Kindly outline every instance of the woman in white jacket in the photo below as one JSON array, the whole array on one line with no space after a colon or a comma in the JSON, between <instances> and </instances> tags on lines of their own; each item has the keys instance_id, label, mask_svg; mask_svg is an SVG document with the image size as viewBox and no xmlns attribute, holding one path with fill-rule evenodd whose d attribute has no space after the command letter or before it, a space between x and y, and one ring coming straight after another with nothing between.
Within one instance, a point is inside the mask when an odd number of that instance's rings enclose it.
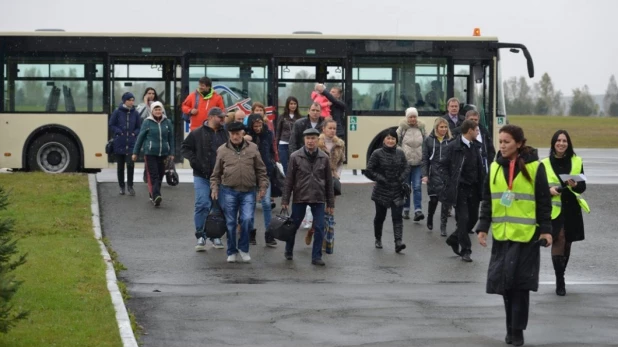
<instances>
[{"instance_id":1,"label":"woman in white jacket","mask_svg":"<svg viewBox=\"0 0 618 347\"><path fill-rule=\"evenodd\" d=\"M422 146L425 139L425 124L418 119L418 112L416 108L410 106L405 113L405 118L401 121L397 130L400 145L403 150L410 168L409 182L412 189L412 198L414 201L414 221L419 221L424 219L421 206L422 198L421 182L422 168ZM408 198L405 203L403 213L403 219L410 219L411 198Z\"/></svg>"}]
</instances>

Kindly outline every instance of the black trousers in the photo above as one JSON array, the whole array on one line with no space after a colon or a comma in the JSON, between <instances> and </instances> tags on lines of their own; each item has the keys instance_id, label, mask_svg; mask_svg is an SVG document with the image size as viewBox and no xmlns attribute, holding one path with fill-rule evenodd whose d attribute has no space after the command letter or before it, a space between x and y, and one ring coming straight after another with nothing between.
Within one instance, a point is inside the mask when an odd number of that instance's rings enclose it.
<instances>
[{"instance_id":1,"label":"black trousers","mask_svg":"<svg viewBox=\"0 0 618 347\"><path fill-rule=\"evenodd\" d=\"M505 308L507 329L512 330L525 330L527 326L529 313L529 290L508 290L503 297Z\"/></svg>"},{"instance_id":2,"label":"black trousers","mask_svg":"<svg viewBox=\"0 0 618 347\"><path fill-rule=\"evenodd\" d=\"M451 238L457 238L459 244L461 248L461 254L467 253L471 254L471 242L468 232L474 228L478 220L479 209L480 201L479 190L478 186L474 185L473 186L459 183L457 198L455 208L457 227L456 231L448 237Z\"/></svg>"},{"instance_id":3,"label":"black trousers","mask_svg":"<svg viewBox=\"0 0 618 347\"><path fill-rule=\"evenodd\" d=\"M165 172L165 168L164 161L166 157L164 156L144 156L145 165L145 169L147 173L148 182L148 187L151 198L154 199L159 196L162 196L160 191L162 182Z\"/></svg>"},{"instance_id":4,"label":"black trousers","mask_svg":"<svg viewBox=\"0 0 618 347\"><path fill-rule=\"evenodd\" d=\"M395 241L402 239L403 225L403 219L402 214L403 210L403 206L397 206L393 203L390 208L391 208L391 215L393 224ZM386 218L388 207L382 205L376 202L375 201L376 214L374 220L374 233L376 240L381 240L383 227L383 224Z\"/></svg>"},{"instance_id":5,"label":"black trousers","mask_svg":"<svg viewBox=\"0 0 618 347\"><path fill-rule=\"evenodd\" d=\"M116 154L115 156L117 160L117 175L119 186L125 188L125 163L127 168L127 183L129 187L133 186L134 167L134 163L132 160L130 155L122 155Z\"/></svg>"}]
</instances>

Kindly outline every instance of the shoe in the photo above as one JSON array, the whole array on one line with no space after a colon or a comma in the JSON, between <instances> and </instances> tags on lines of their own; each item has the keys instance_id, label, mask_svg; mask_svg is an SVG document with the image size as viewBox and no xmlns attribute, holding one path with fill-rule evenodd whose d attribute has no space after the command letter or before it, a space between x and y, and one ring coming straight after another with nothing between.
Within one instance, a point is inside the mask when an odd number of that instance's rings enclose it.
<instances>
[{"instance_id":1,"label":"shoe","mask_svg":"<svg viewBox=\"0 0 618 347\"><path fill-rule=\"evenodd\" d=\"M162 201L162 197L161 196L157 196L154 200L153 202L155 207L159 207Z\"/></svg>"},{"instance_id":2,"label":"shoe","mask_svg":"<svg viewBox=\"0 0 618 347\"><path fill-rule=\"evenodd\" d=\"M273 237L273 239L265 241L266 246L268 247L275 248L277 246L277 242Z\"/></svg>"},{"instance_id":3,"label":"shoe","mask_svg":"<svg viewBox=\"0 0 618 347\"><path fill-rule=\"evenodd\" d=\"M404 211L403 214L402 218L408 220L410 219L410 212L408 211Z\"/></svg>"},{"instance_id":4,"label":"shoe","mask_svg":"<svg viewBox=\"0 0 618 347\"><path fill-rule=\"evenodd\" d=\"M395 249L396 253L400 253L402 250L406 248L406 245L400 240L396 240L395 243Z\"/></svg>"},{"instance_id":5,"label":"shoe","mask_svg":"<svg viewBox=\"0 0 618 347\"><path fill-rule=\"evenodd\" d=\"M249 263L251 260L250 254L248 253L242 252L244 251L239 251L239 254L242 260L242 262L247 263Z\"/></svg>"},{"instance_id":6,"label":"shoe","mask_svg":"<svg viewBox=\"0 0 618 347\"><path fill-rule=\"evenodd\" d=\"M277 205L276 204L274 201L271 201L271 209L275 209Z\"/></svg>"},{"instance_id":7,"label":"shoe","mask_svg":"<svg viewBox=\"0 0 618 347\"><path fill-rule=\"evenodd\" d=\"M448 237L446 241L446 244L450 246L455 254L459 256L461 256L461 254L459 250L459 244L456 238L450 237ZM446 233L444 230L444 235L446 235Z\"/></svg>"},{"instance_id":8,"label":"shoe","mask_svg":"<svg viewBox=\"0 0 618 347\"><path fill-rule=\"evenodd\" d=\"M130 196L135 196L135 192L132 186L129 186L128 188L128 192Z\"/></svg>"},{"instance_id":9,"label":"shoe","mask_svg":"<svg viewBox=\"0 0 618 347\"><path fill-rule=\"evenodd\" d=\"M420 211L416 211L414 214L413 222L414 221L420 221L424 219L425 218L423 213Z\"/></svg>"},{"instance_id":10,"label":"shoe","mask_svg":"<svg viewBox=\"0 0 618 347\"><path fill-rule=\"evenodd\" d=\"M229 255L227 258L227 262L230 263L236 263L237 261L237 254L235 253L236 254Z\"/></svg>"},{"instance_id":11,"label":"shoe","mask_svg":"<svg viewBox=\"0 0 618 347\"><path fill-rule=\"evenodd\" d=\"M125 189L124 187L120 187L120 189L119 194L121 195L125 195Z\"/></svg>"},{"instance_id":12,"label":"shoe","mask_svg":"<svg viewBox=\"0 0 618 347\"><path fill-rule=\"evenodd\" d=\"M220 238L214 238L216 239L211 239L212 244L213 242L213 247L216 249L223 249L224 247L224 246Z\"/></svg>"},{"instance_id":13,"label":"shoe","mask_svg":"<svg viewBox=\"0 0 618 347\"><path fill-rule=\"evenodd\" d=\"M206 250L205 245L205 241L203 237L201 237L197 240L197 244L195 247L196 252L203 252Z\"/></svg>"},{"instance_id":14,"label":"shoe","mask_svg":"<svg viewBox=\"0 0 618 347\"><path fill-rule=\"evenodd\" d=\"M311 263L314 265L321 266L325 266L325 262L321 259L313 259Z\"/></svg>"},{"instance_id":15,"label":"shoe","mask_svg":"<svg viewBox=\"0 0 618 347\"><path fill-rule=\"evenodd\" d=\"M314 232L313 228L312 228L308 230L306 235L305 237L305 241L306 245L311 245L312 239Z\"/></svg>"},{"instance_id":16,"label":"shoe","mask_svg":"<svg viewBox=\"0 0 618 347\"><path fill-rule=\"evenodd\" d=\"M510 332L507 332L506 336L505 337L505 343L508 344L512 344L512 336Z\"/></svg>"},{"instance_id":17,"label":"shoe","mask_svg":"<svg viewBox=\"0 0 618 347\"><path fill-rule=\"evenodd\" d=\"M472 260L470 256L470 253L466 252L467 253L462 254L462 261L467 262L472 262Z\"/></svg>"},{"instance_id":18,"label":"shoe","mask_svg":"<svg viewBox=\"0 0 618 347\"><path fill-rule=\"evenodd\" d=\"M252 245L257 245L256 236L256 234L257 230L255 229L251 230L250 231L250 239L249 243Z\"/></svg>"},{"instance_id":19,"label":"shoe","mask_svg":"<svg viewBox=\"0 0 618 347\"><path fill-rule=\"evenodd\" d=\"M553 266L555 271L556 283L556 295L561 296L566 296L565 281L564 275L565 269L565 263L566 257L559 255L557 256L552 256Z\"/></svg>"},{"instance_id":20,"label":"shoe","mask_svg":"<svg viewBox=\"0 0 618 347\"><path fill-rule=\"evenodd\" d=\"M383 247L381 240L376 240L375 243L375 248L380 249L384 248Z\"/></svg>"},{"instance_id":21,"label":"shoe","mask_svg":"<svg viewBox=\"0 0 618 347\"><path fill-rule=\"evenodd\" d=\"M293 260L293 253L289 252L285 252L284 256L286 260Z\"/></svg>"},{"instance_id":22,"label":"shoe","mask_svg":"<svg viewBox=\"0 0 618 347\"><path fill-rule=\"evenodd\" d=\"M428 216L427 225L428 230L433 230L433 220L432 216Z\"/></svg>"},{"instance_id":23,"label":"shoe","mask_svg":"<svg viewBox=\"0 0 618 347\"><path fill-rule=\"evenodd\" d=\"M512 335L512 345L515 346L520 346L524 345L524 341L523 330L513 330Z\"/></svg>"}]
</instances>

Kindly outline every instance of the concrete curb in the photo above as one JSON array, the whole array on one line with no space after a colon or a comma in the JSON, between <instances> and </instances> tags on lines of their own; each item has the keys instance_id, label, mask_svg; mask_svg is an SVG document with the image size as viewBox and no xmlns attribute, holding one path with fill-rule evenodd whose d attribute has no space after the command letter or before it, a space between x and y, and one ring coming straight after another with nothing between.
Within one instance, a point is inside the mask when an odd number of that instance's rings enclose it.
<instances>
[{"instance_id":1,"label":"concrete curb","mask_svg":"<svg viewBox=\"0 0 618 347\"><path fill-rule=\"evenodd\" d=\"M100 220L100 213L96 177L93 173L88 175L91 197L91 209L94 235L99 244L103 258L106 264L106 275L107 287L110 293L113 305L116 312L116 318L119 328L120 334L124 347L139 347L132 329L128 313L118 286L116 276L111 257L102 241L102 232Z\"/></svg>"}]
</instances>

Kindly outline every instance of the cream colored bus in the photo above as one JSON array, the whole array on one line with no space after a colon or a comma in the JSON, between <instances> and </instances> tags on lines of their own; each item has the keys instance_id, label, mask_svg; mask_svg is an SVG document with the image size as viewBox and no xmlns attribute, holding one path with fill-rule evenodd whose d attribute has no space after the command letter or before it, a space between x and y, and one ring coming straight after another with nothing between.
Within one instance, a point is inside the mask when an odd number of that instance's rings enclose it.
<instances>
[{"instance_id":1,"label":"cream colored bus","mask_svg":"<svg viewBox=\"0 0 618 347\"><path fill-rule=\"evenodd\" d=\"M139 104L147 87L154 87L175 127L177 160L182 163L180 144L189 129L180 116L182 100L195 88L200 77L207 76L212 79L215 90L221 94L228 110L238 108L246 111L255 100L266 104L274 117L282 112L287 96L296 96L304 113L312 101L310 95L316 83L342 87L346 110L347 169L364 169L369 142L383 129L397 125L407 107L415 106L427 124L446 112L445 101L452 96L458 97L463 104L474 104L481 114L482 122L494 131L507 122L499 73L499 51L504 48L516 53L522 50L526 58L530 77L534 74L532 60L524 45L498 42L498 38L475 35L467 37L335 36L316 33L296 33L288 35L158 34L45 32L0 32L0 96L0 168L54 172L91 171L113 166L114 157L105 155L104 148L109 137L108 120L124 92L131 91Z\"/></svg>"}]
</instances>

